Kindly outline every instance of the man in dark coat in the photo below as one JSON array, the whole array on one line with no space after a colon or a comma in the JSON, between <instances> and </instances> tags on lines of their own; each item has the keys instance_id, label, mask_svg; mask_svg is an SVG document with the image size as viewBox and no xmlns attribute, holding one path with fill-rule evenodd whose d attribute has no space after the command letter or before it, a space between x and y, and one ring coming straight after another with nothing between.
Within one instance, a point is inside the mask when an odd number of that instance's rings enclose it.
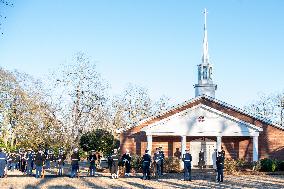
<instances>
[{"instance_id":1,"label":"man in dark coat","mask_svg":"<svg viewBox=\"0 0 284 189\"><path fill-rule=\"evenodd\" d=\"M183 156L182 160L184 163L184 181L191 181L191 164L192 158L191 154L190 154L188 149L186 149L185 154Z\"/></svg>"},{"instance_id":2,"label":"man in dark coat","mask_svg":"<svg viewBox=\"0 0 284 189\"><path fill-rule=\"evenodd\" d=\"M71 156L71 173L70 177L73 178L76 176L78 176L79 168L80 155L79 154L78 148L75 148L73 151L73 152Z\"/></svg>"},{"instance_id":3,"label":"man in dark coat","mask_svg":"<svg viewBox=\"0 0 284 189\"><path fill-rule=\"evenodd\" d=\"M88 158L89 164L90 162L89 170L90 176L95 176L96 166L96 162L97 158L95 152L95 150L91 150L91 152Z\"/></svg>"},{"instance_id":4,"label":"man in dark coat","mask_svg":"<svg viewBox=\"0 0 284 189\"><path fill-rule=\"evenodd\" d=\"M43 166L45 161L45 157L44 153L42 149L39 149L35 156L35 158L34 162L36 166L36 178L40 178L42 176Z\"/></svg>"},{"instance_id":5,"label":"man in dark coat","mask_svg":"<svg viewBox=\"0 0 284 189\"><path fill-rule=\"evenodd\" d=\"M112 179L117 178L118 178L118 170L119 158L117 149L114 149L114 151L110 158L112 163L111 171L111 175Z\"/></svg>"},{"instance_id":6,"label":"man in dark coat","mask_svg":"<svg viewBox=\"0 0 284 189\"><path fill-rule=\"evenodd\" d=\"M1 149L0 147L0 178L3 178L5 175L5 170L7 162L7 155L2 147Z\"/></svg>"},{"instance_id":7,"label":"man in dark coat","mask_svg":"<svg viewBox=\"0 0 284 189\"><path fill-rule=\"evenodd\" d=\"M203 149L201 149L201 151L199 153L199 160L198 164L201 169L203 169L205 166L205 155Z\"/></svg>"},{"instance_id":8,"label":"man in dark coat","mask_svg":"<svg viewBox=\"0 0 284 189\"><path fill-rule=\"evenodd\" d=\"M217 169L217 182L223 182L223 178L224 162L224 158L226 157L224 157L222 152L218 152L218 156L216 161Z\"/></svg>"},{"instance_id":9,"label":"man in dark coat","mask_svg":"<svg viewBox=\"0 0 284 189\"><path fill-rule=\"evenodd\" d=\"M147 153L150 151L146 150L145 149L145 153L142 158L142 162L143 174L143 178L141 179L146 180L146 179L150 180L150 170L151 160L152 162L151 156Z\"/></svg>"},{"instance_id":10,"label":"man in dark coat","mask_svg":"<svg viewBox=\"0 0 284 189\"><path fill-rule=\"evenodd\" d=\"M126 149L126 153L124 153L122 157L122 161L125 166L125 176L130 176L131 162L131 156L128 149Z\"/></svg>"}]
</instances>

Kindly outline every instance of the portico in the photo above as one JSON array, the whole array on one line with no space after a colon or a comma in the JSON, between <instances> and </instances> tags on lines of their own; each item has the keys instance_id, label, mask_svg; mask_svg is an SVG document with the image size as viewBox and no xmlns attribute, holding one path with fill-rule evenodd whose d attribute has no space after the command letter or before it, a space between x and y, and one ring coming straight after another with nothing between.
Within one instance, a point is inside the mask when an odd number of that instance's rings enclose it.
<instances>
[{"instance_id":1,"label":"portico","mask_svg":"<svg viewBox=\"0 0 284 189\"><path fill-rule=\"evenodd\" d=\"M211 138L210 145L220 151L221 151L222 141L223 136L227 138L234 137L243 137L252 138L253 148L252 147L253 153L253 161L257 161L259 157L258 154L258 138L259 134L262 130L262 128L256 126L224 113L218 110L212 108L203 104L200 104L193 107L180 112L171 116L167 118L148 125L140 130L145 132L147 137L147 147L150 153L153 151L152 146L153 136L157 137L164 136L176 136L180 137L181 149L181 154L184 154L187 147L187 138L193 137L198 138L204 139L209 137ZM198 156L199 151L202 147L201 142L199 148L190 149L190 152L193 156ZM203 147L208 156L212 156L213 150L211 150L208 154L208 150L204 144ZM189 148L192 146L190 143Z\"/></svg>"}]
</instances>

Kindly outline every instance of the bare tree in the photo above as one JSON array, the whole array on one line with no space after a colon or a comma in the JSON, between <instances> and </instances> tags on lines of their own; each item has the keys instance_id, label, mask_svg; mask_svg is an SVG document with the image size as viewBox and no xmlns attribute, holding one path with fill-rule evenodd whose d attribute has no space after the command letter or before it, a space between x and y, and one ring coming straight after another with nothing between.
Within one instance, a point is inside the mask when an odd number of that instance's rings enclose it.
<instances>
[{"instance_id":1,"label":"bare tree","mask_svg":"<svg viewBox=\"0 0 284 189\"><path fill-rule=\"evenodd\" d=\"M58 106L60 106L56 115L61 118L61 122L64 123L65 131L74 138L74 144L78 143L80 135L95 128L104 127L105 122L108 122L106 116L105 112L107 109L106 105L108 100L107 93L108 86L107 82L103 80L98 72L97 72L95 63L90 61L86 54L80 52L75 55L73 63L63 67L63 69L53 76L56 78L56 86L54 90L55 94L54 96Z\"/></svg>"},{"instance_id":2,"label":"bare tree","mask_svg":"<svg viewBox=\"0 0 284 189\"><path fill-rule=\"evenodd\" d=\"M269 95L263 94L256 100L250 104L244 107L244 109L251 113L260 115L265 118L275 122L281 125L280 121L281 119L281 102L284 98L284 92L282 92L271 94Z\"/></svg>"}]
</instances>

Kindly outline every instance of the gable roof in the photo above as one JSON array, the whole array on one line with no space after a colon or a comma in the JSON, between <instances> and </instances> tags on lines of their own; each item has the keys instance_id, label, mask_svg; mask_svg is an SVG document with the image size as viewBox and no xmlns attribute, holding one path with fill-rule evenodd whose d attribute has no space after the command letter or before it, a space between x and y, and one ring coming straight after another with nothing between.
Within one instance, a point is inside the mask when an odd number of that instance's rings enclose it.
<instances>
[{"instance_id":1,"label":"gable roof","mask_svg":"<svg viewBox=\"0 0 284 189\"><path fill-rule=\"evenodd\" d=\"M172 107L165 111L157 115L151 116L145 119L144 119L128 128L119 130L119 133L133 128L138 126L143 128L144 127L148 125L166 118L180 112L197 105L201 103L211 102L217 105L230 110L234 112L236 112L242 115L244 115L253 119L261 122L268 125L284 130L284 127L281 126L272 121L257 114L254 114L245 110L229 104L212 97L206 95L202 95L191 99L182 103Z\"/></svg>"}]
</instances>

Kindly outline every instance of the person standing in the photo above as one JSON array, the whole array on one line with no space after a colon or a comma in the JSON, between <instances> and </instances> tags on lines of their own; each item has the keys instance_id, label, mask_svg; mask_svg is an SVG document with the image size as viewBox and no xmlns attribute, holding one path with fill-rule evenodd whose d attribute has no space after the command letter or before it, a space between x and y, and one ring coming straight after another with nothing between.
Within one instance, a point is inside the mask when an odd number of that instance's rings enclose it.
<instances>
[{"instance_id":1,"label":"person standing","mask_svg":"<svg viewBox=\"0 0 284 189\"><path fill-rule=\"evenodd\" d=\"M190 155L188 148L187 150L186 148L185 153L183 156L182 160L184 163L184 181L191 181L191 164L192 158L191 153Z\"/></svg>"},{"instance_id":2,"label":"person standing","mask_svg":"<svg viewBox=\"0 0 284 189\"><path fill-rule=\"evenodd\" d=\"M161 159L161 175L165 174L164 173L164 162L165 156L161 146L159 147L159 151Z\"/></svg>"},{"instance_id":3,"label":"person standing","mask_svg":"<svg viewBox=\"0 0 284 189\"><path fill-rule=\"evenodd\" d=\"M33 150L29 148L27 151L26 156L25 158L27 163L26 174L28 175L32 175L32 171L33 167L32 166L34 158L32 151Z\"/></svg>"},{"instance_id":4,"label":"person standing","mask_svg":"<svg viewBox=\"0 0 284 189\"><path fill-rule=\"evenodd\" d=\"M145 153L142 158L142 162L143 174L143 178L141 179L146 180L146 179L150 180L150 170L151 160L151 156L148 154L149 150L145 150Z\"/></svg>"},{"instance_id":5,"label":"person standing","mask_svg":"<svg viewBox=\"0 0 284 189\"><path fill-rule=\"evenodd\" d=\"M45 161L45 157L44 153L42 149L39 149L35 156L36 173L36 178L40 178L44 175L42 175L43 167Z\"/></svg>"},{"instance_id":6,"label":"person standing","mask_svg":"<svg viewBox=\"0 0 284 189\"><path fill-rule=\"evenodd\" d=\"M118 168L119 158L117 149L114 149L113 153L110 158L112 163L111 168L111 175L112 179L117 178L118 178Z\"/></svg>"},{"instance_id":7,"label":"person standing","mask_svg":"<svg viewBox=\"0 0 284 189\"><path fill-rule=\"evenodd\" d=\"M5 175L5 170L7 162L7 155L2 147L1 149L0 147L0 178L3 178Z\"/></svg>"},{"instance_id":8,"label":"person standing","mask_svg":"<svg viewBox=\"0 0 284 189\"><path fill-rule=\"evenodd\" d=\"M26 154L25 149L21 148L20 151L20 171L24 173L25 173L26 167L26 157L25 159Z\"/></svg>"},{"instance_id":9,"label":"person standing","mask_svg":"<svg viewBox=\"0 0 284 189\"><path fill-rule=\"evenodd\" d=\"M46 156L46 169L50 169L51 165L51 153L50 149L47 149L45 154Z\"/></svg>"},{"instance_id":10,"label":"person standing","mask_svg":"<svg viewBox=\"0 0 284 189\"><path fill-rule=\"evenodd\" d=\"M71 156L71 173L70 177L73 178L76 176L78 176L79 168L80 155L79 154L78 148L74 148L73 152Z\"/></svg>"},{"instance_id":11,"label":"person standing","mask_svg":"<svg viewBox=\"0 0 284 189\"><path fill-rule=\"evenodd\" d=\"M203 149L201 149L201 151L199 153L199 163L198 161L199 168L203 169L205 166L205 155Z\"/></svg>"},{"instance_id":12,"label":"person standing","mask_svg":"<svg viewBox=\"0 0 284 189\"><path fill-rule=\"evenodd\" d=\"M161 175L161 171L162 159L162 154L160 152L159 148L156 148L156 151L154 155L153 160L155 161L156 167L156 175L158 179Z\"/></svg>"},{"instance_id":13,"label":"person standing","mask_svg":"<svg viewBox=\"0 0 284 189\"><path fill-rule=\"evenodd\" d=\"M223 178L224 162L224 157L222 152L218 152L218 155L216 163L217 165L217 182L223 182Z\"/></svg>"},{"instance_id":14,"label":"person standing","mask_svg":"<svg viewBox=\"0 0 284 189\"><path fill-rule=\"evenodd\" d=\"M66 154L65 156L63 149L60 149L58 155L59 156L55 159L57 159L58 171L58 175L62 176L64 172L64 167L65 163L64 162L66 158Z\"/></svg>"},{"instance_id":15,"label":"person standing","mask_svg":"<svg viewBox=\"0 0 284 189\"><path fill-rule=\"evenodd\" d=\"M124 153L122 157L122 161L125 166L125 176L130 176L131 162L131 156L128 149L126 149L126 153Z\"/></svg>"},{"instance_id":16,"label":"person standing","mask_svg":"<svg viewBox=\"0 0 284 189\"><path fill-rule=\"evenodd\" d=\"M97 158L95 152L95 150L91 150L91 152L88 158L88 160L90 164L89 168L89 172L90 176L95 176L96 166L96 162Z\"/></svg>"}]
</instances>

